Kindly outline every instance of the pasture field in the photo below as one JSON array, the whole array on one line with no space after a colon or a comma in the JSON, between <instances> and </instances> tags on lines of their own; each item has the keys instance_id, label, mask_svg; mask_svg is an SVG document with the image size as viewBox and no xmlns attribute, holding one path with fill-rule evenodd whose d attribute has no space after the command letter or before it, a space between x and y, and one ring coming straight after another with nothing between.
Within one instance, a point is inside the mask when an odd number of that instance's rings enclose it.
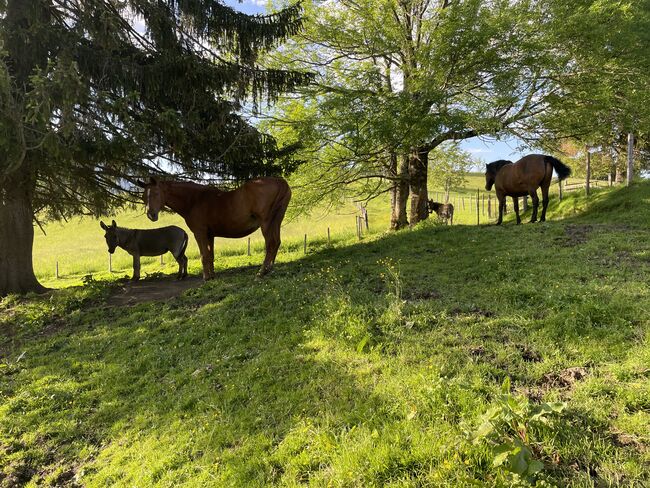
<instances>
[{"instance_id":1,"label":"pasture field","mask_svg":"<svg viewBox=\"0 0 650 488\"><path fill-rule=\"evenodd\" d=\"M34 247L34 267L37 277L48 287L59 288L81 284L85 276L90 275L97 279L114 279L132 274L132 257L118 247L112 258L112 273L108 273L108 253L98 219L89 217L77 217L65 223L52 223L45 226L45 235L36 228ZM321 208L314 209L312 215L286 219L282 229L282 243L277 261L297 259L303 254L304 235L308 234L308 248L318 248L327 242L327 228L329 227L332 241L338 245L350 243L356 239L355 216L360 214L353 202L348 202L331 212ZM224 266L261 264L264 253L264 240L259 230L251 235L251 256L247 256L247 238L235 239L215 239L216 256L215 269L220 269ZM476 203L470 204L470 196L475 199L476 189L481 188L480 196L487 198L488 193L484 191L484 178L482 174L469 174L463 188L454 188L449 197L455 206L454 224L476 224ZM177 225L189 231L181 217L171 212L162 212L158 222L150 222L144 213L144 206L140 205L137 209L124 211L115 216L102 218L107 224L114 218L120 226L132 228L150 228L168 225ZM382 233L388 228L390 221L390 212L388 196L384 195L368 203L370 234ZM142 258L142 273L154 274L158 273L173 274L178 266L169 252L161 266L159 258ZM187 251L190 272L197 275L201 272L200 258L195 240L191 233ZM430 198L442 200L442 189L431 184ZM496 216L489 220L484 202L479 220L483 223L495 221ZM54 278L57 261L59 265L59 279ZM223 262L222 257L237 258ZM557 192L557 184L551 190ZM494 192L490 192L494 203Z\"/></svg>"},{"instance_id":2,"label":"pasture field","mask_svg":"<svg viewBox=\"0 0 650 488\"><path fill-rule=\"evenodd\" d=\"M560 205L553 198L547 223L515 226L508 220L504 226L443 226L428 222L398 233L377 233L357 243L354 233L329 247L321 240L304 256L301 249L282 253L273 275L259 281L253 276L262 256L221 255L216 279L173 299L117 308L106 302L119 284L107 278L37 296L4 298L0 307L0 486L242 486L458 487L473 486L645 487L650 485L650 184L643 182L630 187L596 191L587 200L581 192L569 193ZM64 243L70 231L63 228L58 238ZM74 238L85 241L78 229Z\"/></svg>"}]
</instances>

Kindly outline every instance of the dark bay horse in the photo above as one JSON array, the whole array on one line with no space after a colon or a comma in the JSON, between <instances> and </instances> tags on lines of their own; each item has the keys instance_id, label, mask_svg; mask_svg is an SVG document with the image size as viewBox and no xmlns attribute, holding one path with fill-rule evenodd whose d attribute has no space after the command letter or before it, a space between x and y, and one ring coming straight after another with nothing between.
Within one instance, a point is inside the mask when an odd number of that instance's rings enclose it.
<instances>
[{"instance_id":1,"label":"dark bay horse","mask_svg":"<svg viewBox=\"0 0 650 488\"><path fill-rule=\"evenodd\" d=\"M224 191L214 187L188 182L160 181L152 177L148 183L138 181L138 185L145 189L143 197L147 208L147 215L152 222L157 220L160 209L166 206L182 216L195 237L201 254L204 280L214 278L214 237L239 238L249 235L261 227L266 246L266 255L258 275L263 275L269 272L273 265L281 242L280 235L281 224L291 197L291 191L287 182L282 178L266 177L249 181L233 191Z\"/></svg>"},{"instance_id":2,"label":"dark bay horse","mask_svg":"<svg viewBox=\"0 0 650 488\"><path fill-rule=\"evenodd\" d=\"M545 221L546 212L549 200L548 196L553 170L557 172L559 181L565 180L571 173L571 169L554 157L546 155L532 154L524 157L515 163L505 160L500 160L487 164L485 173L486 183L486 190L490 191L494 184L499 204L499 214L497 225L501 224L507 196L512 197L514 209L516 214L517 224L522 223L519 214L518 197L531 195L532 199L533 210L530 222L536 222L539 203L539 199L537 195L537 188L541 188L543 206L540 221Z\"/></svg>"}]
</instances>

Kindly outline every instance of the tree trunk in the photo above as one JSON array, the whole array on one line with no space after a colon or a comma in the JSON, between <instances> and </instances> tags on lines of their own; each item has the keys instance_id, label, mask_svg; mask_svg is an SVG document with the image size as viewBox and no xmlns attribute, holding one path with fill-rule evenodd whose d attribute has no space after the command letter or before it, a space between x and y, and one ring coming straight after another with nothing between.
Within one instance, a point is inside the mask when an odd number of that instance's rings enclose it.
<instances>
[{"instance_id":1,"label":"tree trunk","mask_svg":"<svg viewBox=\"0 0 650 488\"><path fill-rule=\"evenodd\" d=\"M428 209L427 202L428 198L427 183L428 155L428 151L417 148L409 156L409 174L411 198L410 223L412 226L423 220L428 219Z\"/></svg>"},{"instance_id":2,"label":"tree trunk","mask_svg":"<svg viewBox=\"0 0 650 488\"><path fill-rule=\"evenodd\" d=\"M24 166L22 169L5 179L0 187L0 297L12 293L42 292L46 290L37 280L33 270L32 253L34 233L33 222L33 213L31 201L33 189L32 179Z\"/></svg>"},{"instance_id":3,"label":"tree trunk","mask_svg":"<svg viewBox=\"0 0 650 488\"><path fill-rule=\"evenodd\" d=\"M620 185L623 181L623 175L621 166L622 164L622 158L617 158L617 160L615 170L615 183Z\"/></svg>"},{"instance_id":4,"label":"tree trunk","mask_svg":"<svg viewBox=\"0 0 650 488\"><path fill-rule=\"evenodd\" d=\"M391 219L390 230L398 230L408 226L407 210L406 210L409 192L408 173L408 159L403 156L398 163L398 157L396 153L391 153L390 170L392 176L400 179L394 182L391 191Z\"/></svg>"}]
</instances>

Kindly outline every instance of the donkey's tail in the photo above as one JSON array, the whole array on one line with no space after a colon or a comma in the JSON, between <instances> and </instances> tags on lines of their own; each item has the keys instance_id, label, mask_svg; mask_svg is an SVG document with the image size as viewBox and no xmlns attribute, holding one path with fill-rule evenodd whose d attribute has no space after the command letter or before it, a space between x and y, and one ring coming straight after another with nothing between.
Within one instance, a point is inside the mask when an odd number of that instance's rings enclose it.
<instances>
[{"instance_id":1,"label":"donkey's tail","mask_svg":"<svg viewBox=\"0 0 650 488\"><path fill-rule=\"evenodd\" d=\"M183 242L180 249L179 253L179 257L184 255L188 244L188 236L187 232L183 231Z\"/></svg>"},{"instance_id":2,"label":"donkey's tail","mask_svg":"<svg viewBox=\"0 0 650 488\"><path fill-rule=\"evenodd\" d=\"M558 176L559 181L566 179L571 173L571 169L559 160L551 156L546 155L544 158L545 163L551 164L553 168L556 172Z\"/></svg>"}]
</instances>

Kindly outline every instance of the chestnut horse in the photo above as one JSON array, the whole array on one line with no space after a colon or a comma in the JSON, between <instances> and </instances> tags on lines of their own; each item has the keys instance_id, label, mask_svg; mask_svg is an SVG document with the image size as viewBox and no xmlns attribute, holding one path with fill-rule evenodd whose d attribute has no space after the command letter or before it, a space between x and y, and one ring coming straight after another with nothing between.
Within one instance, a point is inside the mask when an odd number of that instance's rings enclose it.
<instances>
[{"instance_id":1,"label":"chestnut horse","mask_svg":"<svg viewBox=\"0 0 650 488\"><path fill-rule=\"evenodd\" d=\"M505 160L500 160L487 164L485 173L486 183L486 190L490 191L494 184L499 204L499 213L497 225L501 224L507 196L512 196L514 209L516 214L517 224L522 223L519 214L518 197L531 195L532 199L533 210L530 222L536 222L539 203L539 199L537 195L537 188L541 188L543 206L540 221L545 221L547 207L549 200L549 190L554 168L557 173L560 182L571 174L571 169L554 157L546 155L532 154L524 157L515 163Z\"/></svg>"},{"instance_id":2,"label":"chestnut horse","mask_svg":"<svg viewBox=\"0 0 650 488\"><path fill-rule=\"evenodd\" d=\"M157 220L160 209L166 206L182 216L195 237L201 254L204 280L214 279L214 237L238 238L246 236L261 227L266 246L266 255L258 275L263 275L269 272L273 265L281 242L280 235L281 224L291 197L291 191L287 182L282 178L268 177L251 180L233 191L223 191L214 187L188 182L160 181L152 177L149 183L138 181L138 185L145 189L143 198L146 205L148 218L153 221Z\"/></svg>"}]
</instances>

